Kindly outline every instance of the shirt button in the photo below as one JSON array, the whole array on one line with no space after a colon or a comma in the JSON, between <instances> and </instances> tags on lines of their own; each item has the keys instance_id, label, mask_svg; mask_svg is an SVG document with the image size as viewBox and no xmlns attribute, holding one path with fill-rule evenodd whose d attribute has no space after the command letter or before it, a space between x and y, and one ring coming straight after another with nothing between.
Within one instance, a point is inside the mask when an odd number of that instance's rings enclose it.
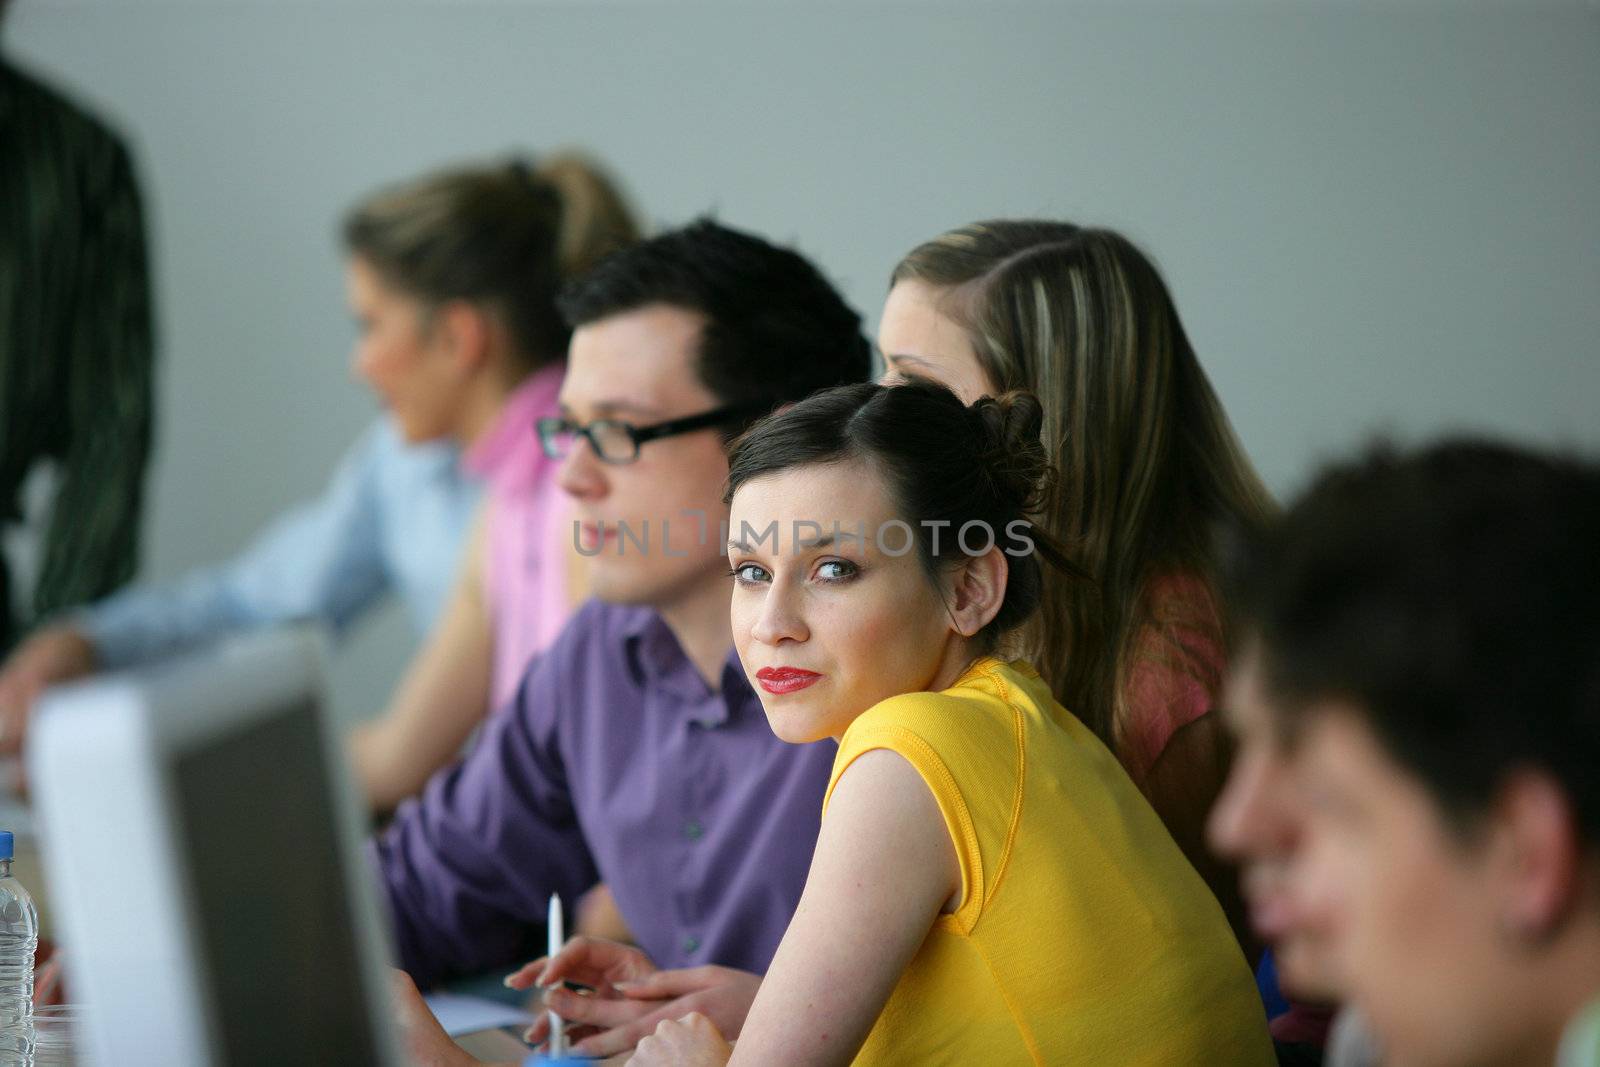
<instances>
[{"instance_id":1,"label":"shirt button","mask_svg":"<svg viewBox=\"0 0 1600 1067\"><path fill-rule=\"evenodd\" d=\"M699 948L701 944L700 939L692 935L685 937L683 944L683 950L686 955L695 953Z\"/></svg>"},{"instance_id":2,"label":"shirt button","mask_svg":"<svg viewBox=\"0 0 1600 1067\"><path fill-rule=\"evenodd\" d=\"M691 841L697 841L703 836L704 830L702 824L696 820L690 820L684 825L683 830L684 836Z\"/></svg>"}]
</instances>

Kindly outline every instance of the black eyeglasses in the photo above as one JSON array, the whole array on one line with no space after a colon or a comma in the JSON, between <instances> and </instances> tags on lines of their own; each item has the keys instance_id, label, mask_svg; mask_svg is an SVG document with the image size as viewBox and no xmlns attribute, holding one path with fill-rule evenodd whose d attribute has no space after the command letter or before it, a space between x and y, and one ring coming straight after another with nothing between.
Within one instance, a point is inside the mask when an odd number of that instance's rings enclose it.
<instances>
[{"instance_id":1,"label":"black eyeglasses","mask_svg":"<svg viewBox=\"0 0 1600 1067\"><path fill-rule=\"evenodd\" d=\"M550 459L562 459L570 454L579 438L586 438L599 459L607 464L624 465L637 461L640 446L647 442L753 418L768 411L767 405L743 404L726 406L700 414L641 427L617 419L600 419L583 426L563 417L546 417L538 419L535 424L543 453Z\"/></svg>"}]
</instances>

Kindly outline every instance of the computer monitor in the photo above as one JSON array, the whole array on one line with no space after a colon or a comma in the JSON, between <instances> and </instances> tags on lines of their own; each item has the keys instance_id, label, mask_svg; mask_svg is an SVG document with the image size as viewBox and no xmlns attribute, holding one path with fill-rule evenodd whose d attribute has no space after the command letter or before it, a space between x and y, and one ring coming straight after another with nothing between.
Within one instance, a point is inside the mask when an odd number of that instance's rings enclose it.
<instances>
[{"instance_id":1,"label":"computer monitor","mask_svg":"<svg viewBox=\"0 0 1600 1067\"><path fill-rule=\"evenodd\" d=\"M51 901L66 959L70 989L86 1023L78 1038L91 1063L127 1067L138 1065L400 1064L399 1047L391 1031L384 929L359 851L363 820L338 739L323 710L321 644L308 632L292 630L248 637L153 669L65 687L48 694L30 731L28 762Z\"/></svg>"}]
</instances>

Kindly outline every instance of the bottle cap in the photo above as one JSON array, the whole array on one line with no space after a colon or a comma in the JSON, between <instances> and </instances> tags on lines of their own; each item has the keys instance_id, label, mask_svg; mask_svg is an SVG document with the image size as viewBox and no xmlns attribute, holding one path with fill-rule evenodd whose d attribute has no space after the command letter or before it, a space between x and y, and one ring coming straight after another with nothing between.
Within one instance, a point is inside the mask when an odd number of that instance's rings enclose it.
<instances>
[{"instance_id":1,"label":"bottle cap","mask_svg":"<svg viewBox=\"0 0 1600 1067\"><path fill-rule=\"evenodd\" d=\"M14 852L14 835L10 830L0 831L0 859L8 860L13 858Z\"/></svg>"}]
</instances>

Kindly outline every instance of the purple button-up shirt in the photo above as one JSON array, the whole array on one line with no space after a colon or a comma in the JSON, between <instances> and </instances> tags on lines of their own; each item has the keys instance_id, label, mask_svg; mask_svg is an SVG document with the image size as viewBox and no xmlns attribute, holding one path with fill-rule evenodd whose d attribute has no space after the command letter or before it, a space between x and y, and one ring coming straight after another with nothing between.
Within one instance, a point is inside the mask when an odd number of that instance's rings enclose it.
<instances>
[{"instance_id":1,"label":"purple button-up shirt","mask_svg":"<svg viewBox=\"0 0 1600 1067\"><path fill-rule=\"evenodd\" d=\"M477 972L543 954L537 938L552 891L570 903L599 880L606 882L640 946L663 968L715 963L764 973L799 900L820 826L821 804L836 747L828 743L794 747L776 739L732 649L723 667L720 690L709 688L655 611L590 601L526 675L513 703L494 714L464 762L433 777L421 797L402 806L391 826L369 846L387 894L402 965L424 986L445 975Z\"/></svg>"}]
</instances>

